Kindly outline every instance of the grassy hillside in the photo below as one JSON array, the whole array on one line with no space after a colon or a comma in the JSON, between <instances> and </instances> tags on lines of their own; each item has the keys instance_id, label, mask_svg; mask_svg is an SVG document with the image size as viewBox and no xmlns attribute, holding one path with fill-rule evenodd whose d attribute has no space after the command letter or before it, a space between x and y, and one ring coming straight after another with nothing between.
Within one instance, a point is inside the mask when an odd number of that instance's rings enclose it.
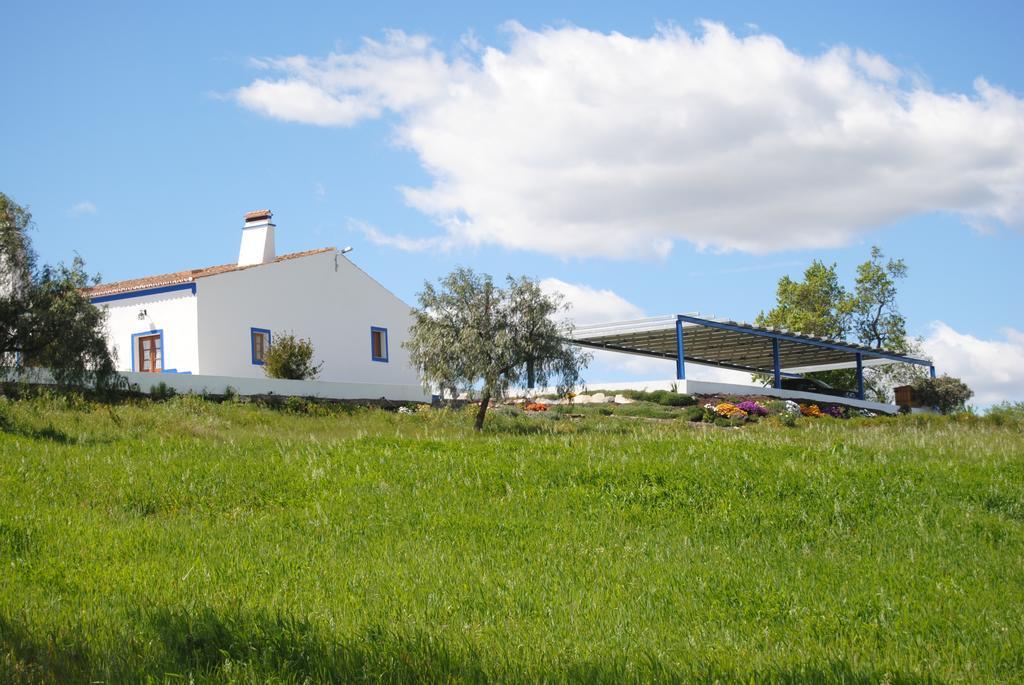
<instances>
[{"instance_id":1,"label":"grassy hillside","mask_svg":"<svg viewBox=\"0 0 1024 685\"><path fill-rule=\"evenodd\" d=\"M48 398L0 405L0 682L301 682L305 681L690 682L1021 682L1024 678L1024 440L1020 428L942 419L805 420L793 430L765 422L739 430L630 417L495 416L484 435L473 435L467 416L437 411L406 415L367 410L310 415L181 396L159 404L100 406Z\"/></svg>"}]
</instances>

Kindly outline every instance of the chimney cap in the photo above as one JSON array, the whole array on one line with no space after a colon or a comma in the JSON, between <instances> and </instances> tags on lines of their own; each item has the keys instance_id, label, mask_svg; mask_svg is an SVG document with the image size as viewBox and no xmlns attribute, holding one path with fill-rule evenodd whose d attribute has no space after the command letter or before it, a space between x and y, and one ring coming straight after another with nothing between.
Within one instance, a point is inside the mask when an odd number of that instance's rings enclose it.
<instances>
[{"instance_id":1,"label":"chimney cap","mask_svg":"<svg viewBox=\"0 0 1024 685\"><path fill-rule=\"evenodd\" d=\"M249 212L244 215L245 222L250 222L264 220L268 220L272 218L272 212L268 209L258 210Z\"/></svg>"}]
</instances>

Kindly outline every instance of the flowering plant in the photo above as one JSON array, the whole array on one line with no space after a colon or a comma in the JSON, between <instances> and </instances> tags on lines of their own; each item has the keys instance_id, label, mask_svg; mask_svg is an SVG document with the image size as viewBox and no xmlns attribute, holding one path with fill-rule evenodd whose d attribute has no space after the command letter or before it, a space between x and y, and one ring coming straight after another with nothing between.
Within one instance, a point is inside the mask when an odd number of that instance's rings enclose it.
<instances>
[{"instance_id":1,"label":"flowering plant","mask_svg":"<svg viewBox=\"0 0 1024 685\"><path fill-rule=\"evenodd\" d=\"M759 402L750 400L746 400L737 404L737 408L745 412L749 415L762 416L767 416L768 412L767 408Z\"/></svg>"},{"instance_id":2,"label":"flowering plant","mask_svg":"<svg viewBox=\"0 0 1024 685\"><path fill-rule=\"evenodd\" d=\"M737 406L727 402L724 402L714 406L714 412L720 416L735 419L741 419L747 417L748 412Z\"/></svg>"},{"instance_id":3,"label":"flowering plant","mask_svg":"<svg viewBox=\"0 0 1024 685\"><path fill-rule=\"evenodd\" d=\"M540 403L529 403L524 406L525 411L541 411L539 412L547 411L548 409L547 405Z\"/></svg>"},{"instance_id":4,"label":"flowering plant","mask_svg":"<svg viewBox=\"0 0 1024 685\"><path fill-rule=\"evenodd\" d=\"M824 409L824 413L834 418L843 418L844 412L842 408L836 405L830 405Z\"/></svg>"},{"instance_id":5,"label":"flowering plant","mask_svg":"<svg viewBox=\"0 0 1024 685\"><path fill-rule=\"evenodd\" d=\"M803 415L808 417L819 418L823 415L818 405L811 404L813 405L800 405L800 410Z\"/></svg>"}]
</instances>

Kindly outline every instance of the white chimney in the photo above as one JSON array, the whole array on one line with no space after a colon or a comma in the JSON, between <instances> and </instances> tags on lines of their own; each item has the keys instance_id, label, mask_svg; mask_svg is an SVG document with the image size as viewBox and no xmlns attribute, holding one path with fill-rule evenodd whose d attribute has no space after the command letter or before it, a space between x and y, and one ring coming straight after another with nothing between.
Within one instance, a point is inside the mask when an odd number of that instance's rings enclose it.
<instances>
[{"instance_id":1,"label":"white chimney","mask_svg":"<svg viewBox=\"0 0 1024 685\"><path fill-rule=\"evenodd\" d=\"M275 260L275 225L271 222L272 214L271 210L258 210L246 214L242 232L242 237L237 266L246 266L267 263Z\"/></svg>"}]
</instances>

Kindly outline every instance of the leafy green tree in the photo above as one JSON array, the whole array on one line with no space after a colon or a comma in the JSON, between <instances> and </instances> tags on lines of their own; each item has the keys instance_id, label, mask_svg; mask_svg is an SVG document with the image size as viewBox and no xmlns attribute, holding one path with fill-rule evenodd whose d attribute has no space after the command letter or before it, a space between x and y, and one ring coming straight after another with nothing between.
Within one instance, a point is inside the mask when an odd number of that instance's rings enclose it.
<instances>
[{"instance_id":1,"label":"leafy green tree","mask_svg":"<svg viewBox=\"0 0 1024 685\"><path fill-rule=\"evenodd\" d=\"M452 394L481 387L481 402L473 428L482 429L490 399L504 395L509 387L526 385L531 380L544 387L556 378L561 393L577 385L590 356L566 342L568 323L555 320L556 315L565 308L561 297L544 294L536 282L528 278L507 277L505 288L497 287L489 275L476 273L469 268L458 268L435 284L427 282L419 294L409 341L405 345L425 384L435 385Z\"/></svg>"},{"instance_id":2,"label":"leafy green tree","mask_svg":"<svg viewBox=\"0 0 1024 685\"><path fill-rule=\"evenodd\" d=\"M803 281L795 281L785 275L778 282L776 306L768 312L760 312L755 320L756 325L785 329L821 337L842 338L848 333L853 309L853 302L847 289L840 283L835 264L828 266L816 259L805 271Z\"/></svg>"},{"instance_id":3,"label":"leafy green tree","mask_svg":"<svg viewBox=\"0 0 1024 685\"><path fill-rule=\"evenodd\" d=\"M880 349L886 349L901 352L905 351L906 339L906 320L897 307L897 281L906 278L907 268L903 259L890 259L886 262L880 247L872 246L870 259L858 266L854 293L852 299L852 329L861 344Z\"/></svg>"},{"instance_id":4,"label":"leafy green tree","mask_svg":"<svg viewBox=\"0 0 1024 685\"><path fill-rule=\"evenodd\" d=\"M768 312L760 312L755 320L756 325L789 330L815 336L842 340L848 333L854 308L851 294L840 282L835 263L828 266L815 259L806 269L802 281L796 281L785 275L778 281L776 306ZM855 372L843 370L810 373L805 375L823 381L835 387L850 387L854 381ZM766 382L770 377L758 374L753 377L758 382Z\"/></svg>"},{"instance_id":5,"label":"leafy green tree","mask_svg":"<svg viewBox=\"0 0 1024 685\"><path fill-rule=\"evenodd\" d=\"M913 384L913 390L915 398L921 405L937 408L943 415L965 410L967 401L975 394L961 379L945 375L936 378L919 378Z\"/></svg>"},{"instance_id":6,"label":"leafy green tree","mask_svg":"<svg viewBox=\"0 0 1024 685\"><path fill-rule=\"evenodd\" d=\"M806 269L802 282L783 275L778 284L776 306L767 313L761 312L755 321L758 325L779 328L835 339L853 339L867 346L911 355L920 354L920 341L907 339L905 318L897 307L898 282L907 277L907 267L902 259L886 259L881 249L874 245L869 259L858 266L853 291L849 290L840 283L835 263L828 267L817 259ZM864 376L866 393L881 401L887 401L895 385L910 383L926 374L923 367L895 363L865 368ZM839 388L854 388L856 373L852 368L806 374ZM767 376L755 375L756 380L766 381Z\"/></svg>"},{"instance_id":7,"label":"leafy green tree","mask_svg":"<svg viewBox=\"0 0 1024 685\"><path fill-rule=\"evenodd\" d=\"M5 194L0 193L0 367L19 375L27 366L47 368L60 385L92 385L99 389L107 388L117 377L104 334L105 313L89 302L84 289L99 281L84 272L84 263L77 255L71 265L39 266L27 232L33 227L31 214Z\"/></svg>"},{"instance_id":8,"label":"leafy green tree","mask_svg":"<svg viewBox=\"0 0 1024 685\"><path fill-rule=\"evenodd\" d=\"M275 332L272 343L266 353L264 368L265 375L271 378L298 380L311 380L317 377L324 363L313 364L314 348L310 340L296 337L293 333Z\"/></svg>"}]
</instances>

